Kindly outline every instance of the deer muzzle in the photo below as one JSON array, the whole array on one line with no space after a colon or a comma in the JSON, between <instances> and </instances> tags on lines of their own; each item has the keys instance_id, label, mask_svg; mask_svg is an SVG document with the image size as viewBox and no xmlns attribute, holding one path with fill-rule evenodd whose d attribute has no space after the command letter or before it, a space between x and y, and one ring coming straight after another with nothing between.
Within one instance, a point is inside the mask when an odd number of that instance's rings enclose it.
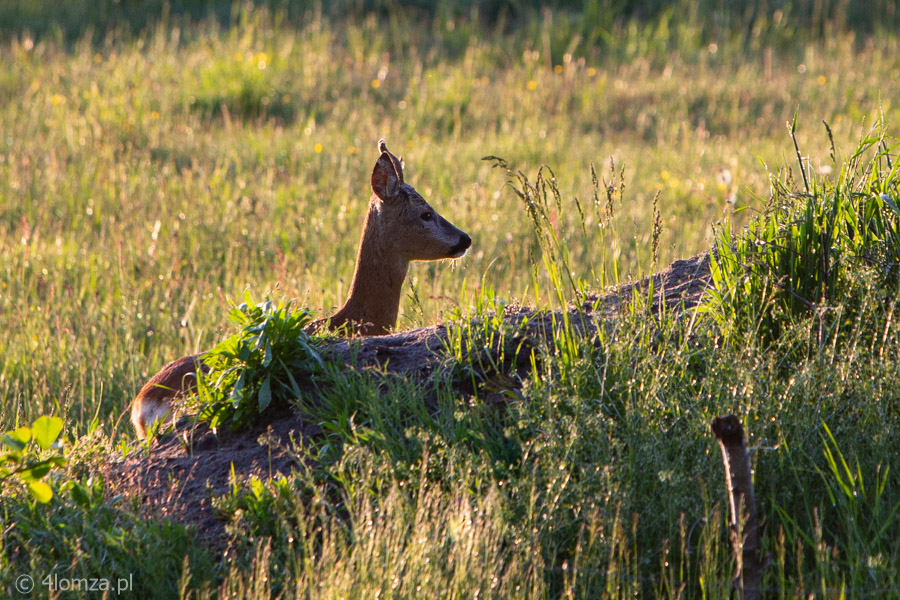
<instances>
[{"instance_id":1,"label":"deer muzzle","mask_svg":"<svg viewBox=\"0 0 900 600\"><path fill-rule=\"evenodd\" d=\"M466 254L467 250L470 248L472 241L470 236L465 233L461 233L459 241L451 248L450 253L452 258L458 258Z\"/></svg>"}]
</instances>

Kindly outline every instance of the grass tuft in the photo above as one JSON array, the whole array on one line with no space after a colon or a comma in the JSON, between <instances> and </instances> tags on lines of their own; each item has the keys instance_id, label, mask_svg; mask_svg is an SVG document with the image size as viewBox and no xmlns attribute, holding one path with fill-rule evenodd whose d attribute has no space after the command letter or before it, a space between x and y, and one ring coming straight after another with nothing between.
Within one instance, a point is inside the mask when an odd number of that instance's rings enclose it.
<instances>
[{"instance_id":1,"label":"grass tuft","mask_svg":"<svg viewBox=\"0 0 900 600\"><path fill-rule=\"evenodd\" d=\"M771 197L763 215L752 222L744 232L735 237L727 223L719 231L713 255L713 313L723 326L726 336L739 339L749 331L771 344L790 326L815 315L820 329L819 350L827 341L828 333L843 320L853 319L864 299L886 303L895 295L900 277L900 212L897 208L898 183L896 170L890 167L890 154L880 150L885 134L868 136L854 152L835 179L818 179L808 182L804 171L804 192L791 191L784 175L772 177Z\"/></svg>"}]
</instances>

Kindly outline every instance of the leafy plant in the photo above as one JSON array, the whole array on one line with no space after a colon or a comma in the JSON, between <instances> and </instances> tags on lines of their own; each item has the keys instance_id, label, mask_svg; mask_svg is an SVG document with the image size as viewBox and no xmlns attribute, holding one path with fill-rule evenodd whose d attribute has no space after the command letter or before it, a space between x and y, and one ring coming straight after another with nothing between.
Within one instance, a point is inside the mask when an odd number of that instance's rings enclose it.
<instances>
[{"instance_id":1,"label":"leafy plant","mask_svg":"<svg viewBox=\"0 0 900 600\"><path fill-rule=\"evenodd\" d=\"M289 480L283 476L267 480L261 479L254 474L242 485L235 474L232 465L232 488L230 494L226 494L214 500L214 505L219 513L227 518L233 515L240 515L242 526L247 528L246 533L258 535L262 534L270 536L276 533L279 511L279 505L290 504L295 492Z\"/></svg>"},{"instance_id":2,"label":"leafy plant","mask_svg":"<svg viewBox=\"0 0 900 600\"><path fill-rule=\"evenodd\" d=\"M270 405L273 400L299 397L301 393L298 378L323 371L325 364L315 347L315 342L305 330L313 318L307 310L292 310L290 302L275 304L269 300L256 304L248 290L244 303L231 309L229 318L241 328L237 333L211 349L202 359L210 371L198 377L198 392L196 399L187 401L197 403L199 419L215 427L227 423L234 429L247 424Z\"/></svg>"},{"instance_id":3,"label":"leafy plant","mask_svg":"<svg viewBox=\"0 0 900 600\"><path fill-rule=\"evenodd\" d=\"M25 486L33 498L43 503L49 503L53 496L52 488L45 480L52 468L65 466L66 461L63 455L53 448L63 429L63 421L57 417L42 416L35 420L30 427L22 427L6 432L0 440L4 453L0 455L0 483L11 481Z\"/></svg>"}]
</instances>

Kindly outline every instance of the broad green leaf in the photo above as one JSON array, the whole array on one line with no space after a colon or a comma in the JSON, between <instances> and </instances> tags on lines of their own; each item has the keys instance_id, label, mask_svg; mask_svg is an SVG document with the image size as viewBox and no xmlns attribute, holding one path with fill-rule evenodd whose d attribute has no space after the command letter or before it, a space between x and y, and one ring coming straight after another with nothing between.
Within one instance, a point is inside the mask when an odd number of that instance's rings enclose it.
<instances>
[{"instance_id":1,"label":"broad green leaf","mask_svg":"<svg viewBox=\"0 0 900 600\"><path fill-rule=\"evenodd\" d=\"M271 342L268 340L266 341L264 357L262 365L266 368L270 365L273 359L273 354Z\"/></svg>"},{"instance_id":2,"label":"broad green leaf","mask_svg":"<svg viewBox=\"0 0 900 600\"><path fill-rule=\"evenodd\" d=\"M21 478L25 481L37 481L44 478L51 469L51 464L47 461L42 461L21 472Z\"/></svg>"},{"instance_id":3,"label":"broad green leaf","mask_svg":"<svg viewBox=\"0 0 900 600\"><path fill-rule=\"evenodd\" d=\"M23 451L25 447L25 444L17 440L12 438L9 434L4 434L2 438L0 438L0 444L8 448L15 453L18 453Z\"/></svg>"},{"instance_id":4,"label":"broad green leaf","mask_svg":"<svg viewBox=\"0 0 900 600\"><path fill-rule=\"evenodd\" d=\"M0 444L1 444L17 452L21 452L31 438L31 429L27 427L20 427L18 429L6 432L0 440Z\"/></svg>"},{"instance_id":5,"label":"broad green leaf","mask_svg":"<svg viewBox=\"0 0 900 600\"><path fill-rule=\"evenodd\" d=\"M52 490L48 484L42 481L34 481L28 485L28 488L33 497L41 503L49 503L53 495Z\"/></svg>"},{"instance_id":6,"label":"broad green leaf","mask_svg":"<svg viewBox=\"0 0 900 600\"><path fill-rule=\"evenodd\" d=\"M246 381L247 369L243 369L231 393L231 399L233 406L238 407L244 396L243 389Z\"/></svg>"},{"instance_id":7,"label":"broad green leaf","mask_svg":"<svg viewBox=\"0 0 900 600\"><path fill-rule=\"evenodd\" d=\"M57 439L62 431L64 425L62 420L57 417L53 417L41 416L32 424L32 430L35 442L44 450L48 449Z\"/></svg>"},{"instance_id":8,"label":"broad green leaf","mask_svg":"<svg viewBox=\"0 0 900 600\"><path fill-rule=\"evenodd\" d=\"M297 383L292 374L290 370L285 366L283 362L279 360L289 380L291 385L291 389L294 394L295 398L301 398L302 394Z\"/></svg>"},{"instance_id":9,"label":"broad green leaf","mask_svg":"<svg viewBox=\"0 0 900 600\"><path fill-rule=\"evenodd\" d=\"M271 389L271 380L269 376L266 376L260 387L258 395L258 403L259 411L261 412L266 409L271 402L272 398Z\"/></svg>"}]
</instances>

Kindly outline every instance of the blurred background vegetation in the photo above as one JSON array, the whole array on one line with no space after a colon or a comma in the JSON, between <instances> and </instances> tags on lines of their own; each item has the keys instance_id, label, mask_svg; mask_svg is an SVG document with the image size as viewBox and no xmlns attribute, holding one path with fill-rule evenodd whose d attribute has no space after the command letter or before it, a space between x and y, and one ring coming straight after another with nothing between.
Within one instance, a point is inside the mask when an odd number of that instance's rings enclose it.
<instances>
[{"instance_id":1,"label":"blurred background vegetation","mask_svg":"<svg viewBox=\"0 0 900 600\"><path fill-rule=\"evenodd\" d=\"M466 18L480 20L487 25L508 29L542 11L550 10L562 12L575 21L586 37L606 38L614 23L636 18L651 23L662 17L676 14L702 16L705 32L711 36L723 28L752 30L760 26L765 27L775 15L782 14L803 31L821 34L834 29L867 32L896 28L900 22L896 3L891 0L873 0L869 2L851 2L847 0L771 0L764 2L748 0L414 0L405 2L390 0L339 0L324 3L319 0L254 0L245 4L282 13L289 19L299 21L311 10L324 12L327 16L357 18L372 13L387 15L401 11L414 14L418 18ZM71 39L80 37L89 29L98 35L115 28L138 32L157 21L164 14L197 20L216 18L224 27L234 24L234 2L219 0L63 0L57 2L42 0L6 0L0 7L0 30L6 34L27 30L39 35L47 33Z\"/></svg>"}]
</instances>

